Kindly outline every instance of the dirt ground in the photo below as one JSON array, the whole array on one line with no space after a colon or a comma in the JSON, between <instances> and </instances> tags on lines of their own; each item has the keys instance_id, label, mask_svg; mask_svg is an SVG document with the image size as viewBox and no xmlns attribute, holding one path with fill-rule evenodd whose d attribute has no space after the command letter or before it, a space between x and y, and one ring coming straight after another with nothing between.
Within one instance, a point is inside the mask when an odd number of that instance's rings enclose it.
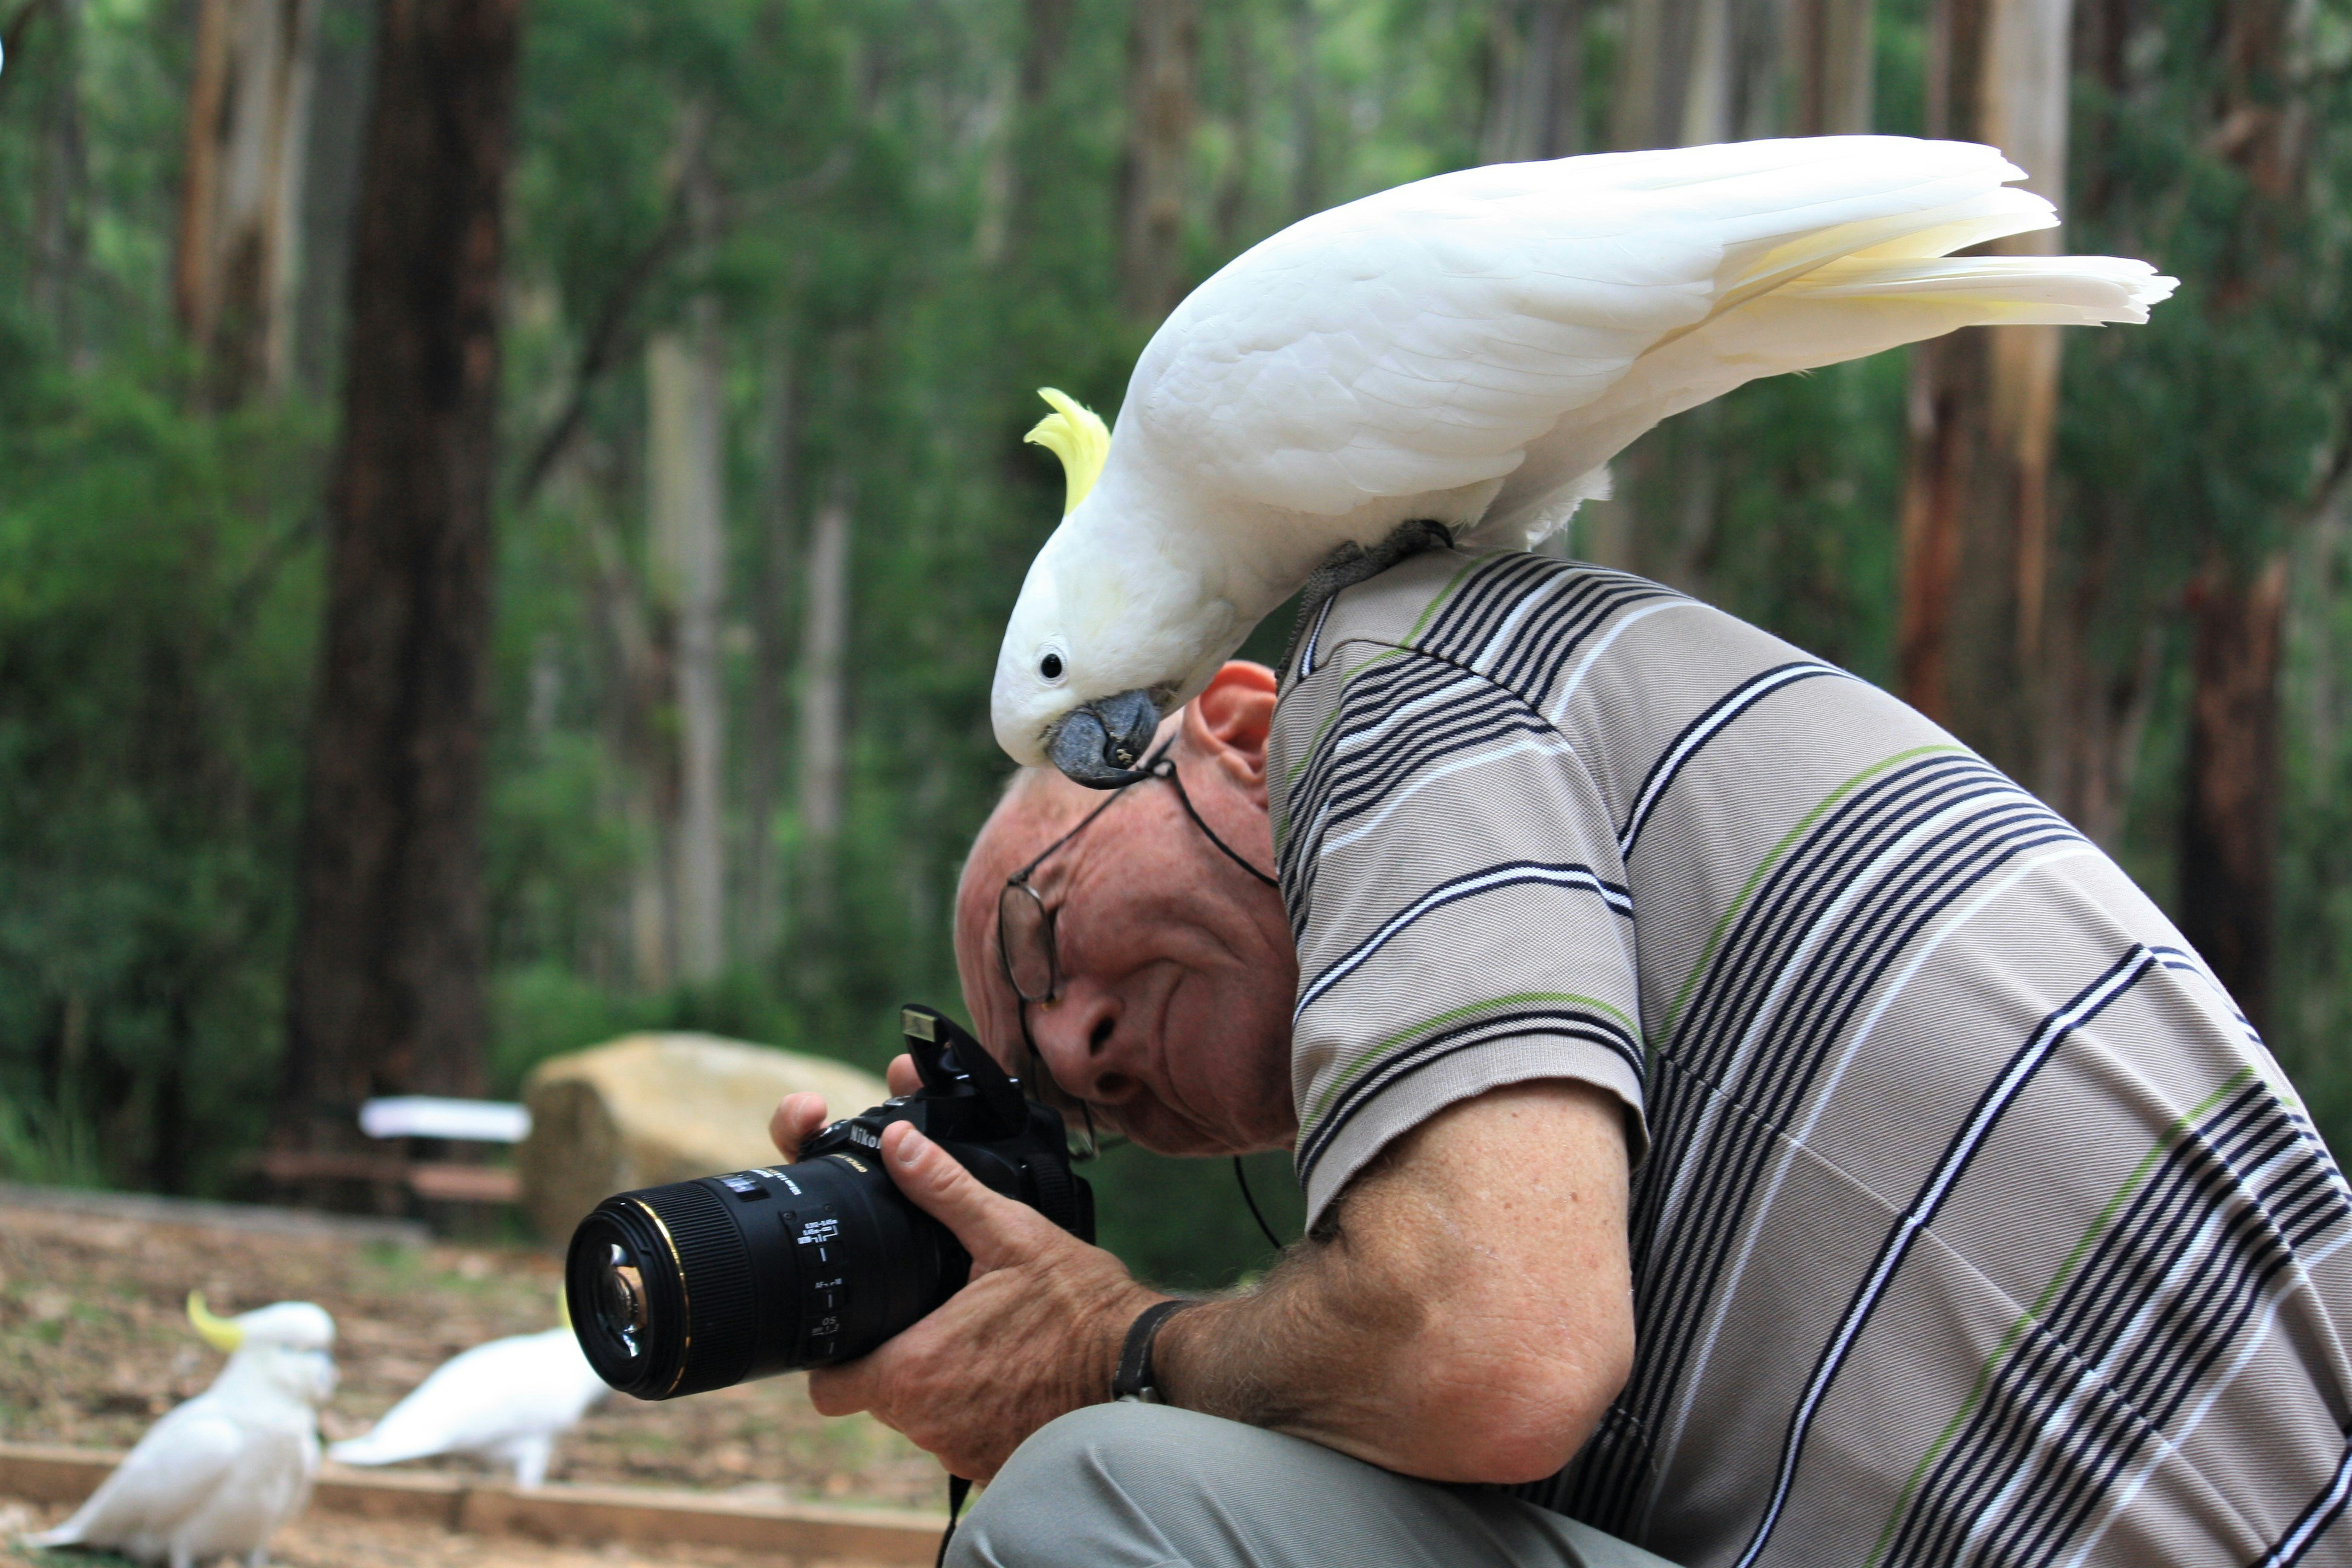
<instances>
[{"instance_id":1,"label":"dirt ground","mask_svg":"<svg viewBox=\"0 0 2352 1568\"><path fill-rule=\"evenodd\" d=\"M224 1316L281 1300L314 1300L336 1318L341 1386L320 1418L328 1440L357 1435L444 1359L490 1338L548 1328L556 1321L559 1265L554 1256L511 1248L400 1245L327 1234L290 1236L28 1208L0 1207L0 1439L126 1448L168 1407L203 1390L223 1363L188 1327L183 1303L193 1288ZM644 1403L615 1394L559 1447L551 1480L686 1487L760 1499L943 1509L944 1481L936 1462L866 1416L826 1421L809 1408L800 1377L791 1375L667 1403ZM335 1519L314 1514L278 1555L290 1564L504 1563L474 1537L421 1536L465 1543L457 1555L341 1556ZM576 1552L512 1558L519 1568L638 1561ZM464 1471L467 1461L437 1458L423 1468Z\"/></svg>"},{"instance_id":2,"label":"dirt ground","mask_svg":"<svg viewBox=\"0 0 2352 1568\"><path fill-rule=\"evenodd\" d=\"M313 1510L292 1522L273 1540L268 1559L274 1568L776 1568L773 1557L709 1548L676 1547L651 1553L646 1547L614 1546L600 1548L552 1545L520 1539L454 1533L425 1525L345 1518ZM40 1550L17 1544L20 1535L58 1523L69 1510L62 1507L47 1508L0 1499L0 1565L39 1564L44 1568L129 1568L129 1560L110 1552Z\"/></svg>"}]
</instances>

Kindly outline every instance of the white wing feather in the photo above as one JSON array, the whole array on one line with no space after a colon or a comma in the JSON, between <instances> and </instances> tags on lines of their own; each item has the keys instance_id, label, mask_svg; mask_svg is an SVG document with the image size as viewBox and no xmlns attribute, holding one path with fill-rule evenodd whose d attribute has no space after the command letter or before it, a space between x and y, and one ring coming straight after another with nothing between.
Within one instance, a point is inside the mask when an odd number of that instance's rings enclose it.
<instances>
[{"instance_id":1,"label":"white wing feather","mask_svg":"<svg viewBox=\"0 0 2352 1568\"><path fill-rule=\"evenodd\" d=\"M230 1415L199 1396L163 1415L74 1514L55 1529L32 1538L37 1544L133 1547L135 1555L154 1555L146 1543L164 1541L232 1482L247 1447L247 1434Z\"/></svg>"},{"instance_id":2,"label":"white wing feather","mask_svg":"<svg viewBox=\"0 0 2352 1568\"><path fill-rule=\"evenodd\" d=\"M2055 223L2046 202L2000 184L2022 175L1992 148L1885 137L1754 142L1483 168L1403 186L1309 218L1241 256L1180 305L1137 364L1109 461L1141 459L1213 495L1334 518L1377 501L1505 480L1486 516L1490 525L1521 521L1658 418L1760 375L1831 363L1977 321L2145 320L2146 303L2168 291L2144 265L2101 258L1940 258L1950 249ZM1688 344L1646 376L1636 365Z\"/></svg>"}]
</instances>

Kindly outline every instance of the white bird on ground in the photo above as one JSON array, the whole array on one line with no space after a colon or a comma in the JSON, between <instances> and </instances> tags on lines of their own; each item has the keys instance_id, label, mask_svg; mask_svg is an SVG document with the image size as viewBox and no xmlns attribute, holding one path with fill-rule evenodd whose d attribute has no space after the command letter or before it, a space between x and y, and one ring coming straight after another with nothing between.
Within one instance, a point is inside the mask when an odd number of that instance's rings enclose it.
<instances>
[{"instance_id":1,"label":"white bird on ground","mask_svg":"<svg viewBox=\"0 0 2352 1568\"><path fill-rule=\"evenodd\" d=\"M271 1535L306 1505L320 1460L315 1414L335 1387L334 1322L325 1310L309 1302L281 1302L223 1321L208 1312L201 1293L194 1293L186 1310L199 1334L230 1358L210 1387L163 1416L75 1514L57 1528L27 1538L30 1545L106 1547L135 1559L184 1568L231 1554L261 1568Z\"/></svg>"},{"instance_id":2,"label":"white bird on ground","mask_svg":"<svg viewBox=\"0 0 2352 1568\"><path fill-rule=\"evenodd\" d=\"M1355 580L1421 544L1450 541L1471 550L1530 548L1606 488L1607 461L1657 421L1765 375L1828 365L1973 324L2137 322L2176 286L2145 263L2114 258L1951 255L1987 240L2056 225L2050 203L2004 184L2025 176L1992 147L1884 136L1749 142L1481 167L1401 186L1302 220L1237 258L1178 306L1138 360L1114 433L1063 396L1031 437L1057 450L1070 479L1067 515L1032 564L1002 647L992 696L995 735L1012 757L1102 788L1132 782L1160 716L1199 692L1259 620L1325 568L1329 586Z\"/></svg>"},{"instance_id":3,"label":"white bird on ground","mask_svg":"<svg viewBox=\"0 0 2352 1568\"><path fill-rule=\"evenodd\" d=\"M535 1488L545 1479L556 1441L610 1391L583 1356L569 1326L495 1340L461 1352L434 1371L362 1436L332 1444L327 1457L341 1464L375 1466L446 1454L464 1454L513 1466L518 1485Z\"/></svg>"}]
</instances>

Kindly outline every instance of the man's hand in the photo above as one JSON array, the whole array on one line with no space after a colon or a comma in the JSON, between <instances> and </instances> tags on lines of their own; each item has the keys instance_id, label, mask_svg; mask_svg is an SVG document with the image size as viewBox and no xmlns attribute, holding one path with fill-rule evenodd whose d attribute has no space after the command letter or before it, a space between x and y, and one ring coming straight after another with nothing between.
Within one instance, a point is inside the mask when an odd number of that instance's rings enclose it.
<instances>
[{"instance_id":1,"label":"man's hand","mask_svg":"<svg viewBox=\"0 0 2352 1568\"><path fill-rule=\"evenodd\" d=\"M990 1479L1024 1438L1061 1414L1106 1399L1126 1331L1137 1314L1160 1297L1137 1283L1113 1255L1077 1240L1035 1210L990 1191L915 1128L897 1122L883 1134L884 1166L907 1197L949 1227L973 1258L970 1283L940 1308L861 1359L810 1373L809 1392L814 1408L828 1416L866 1410L937 1456L951 1473L979 1481ZM807 1093L785 1098L770 1125L778 1148L790 1158L825 1118L822 1099ZM891 1066L893 1093L912 1092L912 1064L904 1056Z\"/></svg>"}]
</instances>

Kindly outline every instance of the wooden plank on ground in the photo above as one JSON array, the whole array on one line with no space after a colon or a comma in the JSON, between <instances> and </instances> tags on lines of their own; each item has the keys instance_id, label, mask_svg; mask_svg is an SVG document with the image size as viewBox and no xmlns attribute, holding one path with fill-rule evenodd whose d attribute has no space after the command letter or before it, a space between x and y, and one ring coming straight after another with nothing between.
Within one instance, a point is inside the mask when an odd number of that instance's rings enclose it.
<instances>
[{"instance_id":1,"label":"wooden plank on ground","mask_svg":"<svg viewBox=\"0 0 2352 1568\"><path fill-rule=\"evenodd\" d=\"M474 1533L519 1535L563 1543L696 1544L772 1552L799 1561L921 1565L933 1563L943 1520L908 1511L763 1502L689 1492L552 1483L530 1490L456 1476L415 1472L369 1472L330 1464L322 1469L310 1506L346 1516L428 1523ZM52 1504L76 1504L88 1496L123 1457L117 1451L0 1443L0 1495Z\"/></svg>"},{"instance_id":2,"label":"wooden plank on ground","mask_svg":"<svg viewBox=\"0 0 2352 1568\"><path fill-rule=\"evenodd\" d=\"M313 1237L327 1237L356 1242L373 1241L422 1248L434 1239L428 1227L414 1221L357 1217L256 1205L224 1203L147 1194L48 1187L0 1181L0 1209L25 1208L57 1210L153 1224L229 1228L247 1232Z\"/></svg>"}]
</instances>

